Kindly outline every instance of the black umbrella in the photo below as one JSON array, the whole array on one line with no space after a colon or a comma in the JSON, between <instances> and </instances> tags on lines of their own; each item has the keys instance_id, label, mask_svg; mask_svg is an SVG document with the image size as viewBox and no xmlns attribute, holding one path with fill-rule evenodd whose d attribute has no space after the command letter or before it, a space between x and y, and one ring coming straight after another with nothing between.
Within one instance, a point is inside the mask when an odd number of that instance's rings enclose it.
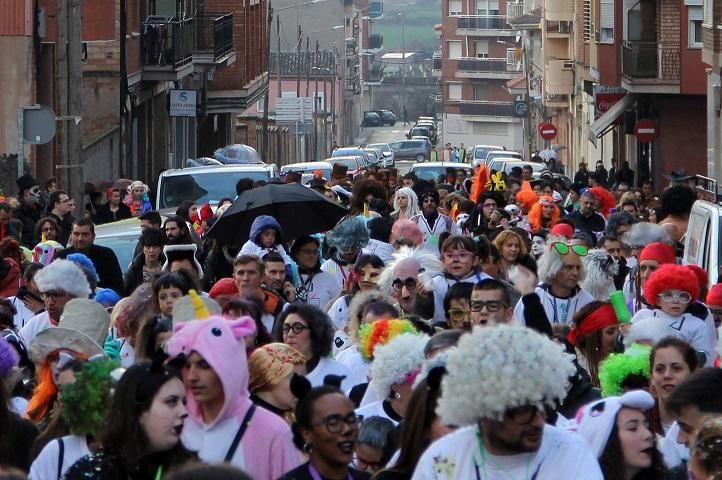
<instances>
[{"instance_id":1,"label":"black umbrella","mask_svg":"<svg viewBox=\"0 0 722 480\"><path fill-rule=\"evenodd\" d=\"M278 221L282 228L284 241L315 233L323 232L332 229L340 219L348 213L347 209L329 200L317 192L299 184L292 183L288 184L270 184L243 192L213 225L206 235L230 245L241 245L248 240L252 223L259 215L270 215Z\"/></svg>"}]
</instances>

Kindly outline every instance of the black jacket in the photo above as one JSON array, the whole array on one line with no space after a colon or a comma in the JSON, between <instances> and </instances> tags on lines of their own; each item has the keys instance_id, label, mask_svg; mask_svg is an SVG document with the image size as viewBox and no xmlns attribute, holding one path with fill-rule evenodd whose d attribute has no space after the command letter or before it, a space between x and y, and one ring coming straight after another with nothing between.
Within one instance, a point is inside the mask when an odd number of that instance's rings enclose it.
<instances>
[{"instance_id":1,"label":"black jacket","mask_svg":"<svg viewBox=\"0 0 722 480\"><path fill-rule=\"evenodd\" d=\"M64 250L59 254L60 258L66 258L69 254L76 253L81 253L87 256L93 263L98 274L99 279L98 286L102 288L111 288L122 296L124 292L123 285L123 275L116 255L112 249L94 244L86 251L81 251L71 247Z\"/></svg>"},{"instance_id":2,"label":"black jacket","mask_svg":"<svg viewBox=\"0 0 722 480\"><path fill-rule=\"evenodd\" d=\"M48 216L54 219L59 225L61 230L58 242L59 243L64 246L67 245L71 234L74 218L72 214L67 214L63 217L60 217L50 212L49 211Z\"/></svg>"},{"instance_id":3,"label":"black jacket","mask_svg":"<svg viewBox=\"0 0 722 480\"><path fill-rule=\"evenodd\" d=\"M21 234L22 238L22 244L31 249L37 244L37 240L35 238L35 230L36 224L40 219L42 215L42 208L38 205L29 205L21 199L19 200L20 206L13 214L14 217L22 222L23 226Z\"/></svg>"},{"instance_id":4,"label":"black jacket","mask_svg":"<svg viewBox=\"0 0 722 480\"><path fill-rule=\"evenodd\" d=\"M578 210L576 210L565 217L572 221L576 229L586 232L593 236L595 232L603 232L606 226L606 221L601 215L595 212L587 218Z\"/></svg>"},{"instance_id":5,"label":"black jacket","mask_svg":"<svg viewBox=\"0 0 722 480\"><path fill-rule=\"evenodd\" d=\"M33 443L38 434L38 431L34 424L28 420L21 418L12 412L8 412L8 424L0 426L3 436L7 436L6 441L0 443L3 447L0 451L0 464L10 467L15 467L27 473L32 462L31 453Z\"/></svg>"},{"instance_id":6,"label":"black jacket","mask_svg":"<svg viewBox=\"0 0 722 480\"><path fill-rule=\"evenodd\" d=\"M145 262L144 252L136 255L128 269L123 276L124 294L130 295L137 287L143 283L143 269ZM159 261L161 265L165 262L165 258L161 252L159 257Z\"/></svg>"},{"instance_id":7,"label":"black jacket","mask_svg":"<svg viewBox=\"0 0 722 480\"><path fill-rule=\"evenodd\" d=\"M113 213L110 208L110 204L106 203L98 207L97 207L95 215L93 216L93 220L96 225L113 222L124 219L130 218L132 216L128 206L121 202L117 211Z\"/></svg>"}]
</instances>

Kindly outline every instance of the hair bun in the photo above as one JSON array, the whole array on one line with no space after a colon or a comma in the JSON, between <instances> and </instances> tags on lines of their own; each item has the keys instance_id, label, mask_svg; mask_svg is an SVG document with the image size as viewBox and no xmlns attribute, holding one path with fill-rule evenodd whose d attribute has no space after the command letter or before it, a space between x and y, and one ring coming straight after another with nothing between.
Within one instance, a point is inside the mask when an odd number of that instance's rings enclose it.
<instances>
[{"instance_id":1,"label":"hair bun","mask_svg":"<svg viewBox=\"0 0 722 480\"><path fill-rule=\"evenodd\" d=\"M304 398L312 388L310 381L305 377L294 373L291 379L290 384L290 389L293 395L298 399Z\"/></svg>"}]
</instances>

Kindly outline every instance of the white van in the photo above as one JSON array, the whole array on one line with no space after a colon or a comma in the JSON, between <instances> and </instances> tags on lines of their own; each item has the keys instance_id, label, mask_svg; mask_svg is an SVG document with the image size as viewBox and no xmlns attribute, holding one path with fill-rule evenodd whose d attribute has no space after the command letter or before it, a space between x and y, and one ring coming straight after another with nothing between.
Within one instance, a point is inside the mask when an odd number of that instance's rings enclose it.
<instances>
[{"instance_id":1,"label":"white van","mask_svg":"<svg viewBox=\"0 0 722 480\"><path fill-rule=\"evenodd\" d=\"M722 263L720 257L722 250L722 205L717 196L717 182L713 179L697 176L697 190L702 198L694 203L690 215L686 234L683 240L685 244L683 262L698 265L707 271L709 279L708 283L710 287L718 282L722 277L720 270Z\"/></svg>"}]
</instances>

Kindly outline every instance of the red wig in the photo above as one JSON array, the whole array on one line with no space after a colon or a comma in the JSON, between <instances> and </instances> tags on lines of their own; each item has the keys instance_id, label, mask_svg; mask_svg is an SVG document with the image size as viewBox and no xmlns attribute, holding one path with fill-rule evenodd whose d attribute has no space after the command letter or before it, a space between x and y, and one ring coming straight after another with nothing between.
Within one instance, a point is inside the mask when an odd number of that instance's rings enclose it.
<instances>
[{"instance_id":1,"label":"red wig","mask_svg":"<svg viewBox=\"0 0 722 480\"><path fill-rule=\"evenodd\" d=\"M691 270L695 275L700 285L701 290L705 289L707 285L709 280L707 272L698 265L694 264L688 264L684 266Z\"/></svg>"},{"instance_id":2,"label":"red wig","mask_svg":"<svg viewBox=\"0 0 722 480\"><path fill-rule=\"evenodd\" d=\"M611 209L616 207L616 201L614 195L603 187L598 186L590 189L598 201L599 212L603 215L606 220L610 215Z\"/></svg>"},{"instance_id":3,"label":"red wig","mask_svg":"<svg viewBox=\"0 0 722 480\"><path fill-rule=\"evenodd\" d=\"M696 301L699 297L700 293L700 286L697 277L690 269L685 266L673 264L663 264L655 271L652 274L643 286L644 295L648 304L658 306L658 294L664 291L671 290L678 290L688 292L692 298L692 302Z\"/></svg>"}]
</instances>

